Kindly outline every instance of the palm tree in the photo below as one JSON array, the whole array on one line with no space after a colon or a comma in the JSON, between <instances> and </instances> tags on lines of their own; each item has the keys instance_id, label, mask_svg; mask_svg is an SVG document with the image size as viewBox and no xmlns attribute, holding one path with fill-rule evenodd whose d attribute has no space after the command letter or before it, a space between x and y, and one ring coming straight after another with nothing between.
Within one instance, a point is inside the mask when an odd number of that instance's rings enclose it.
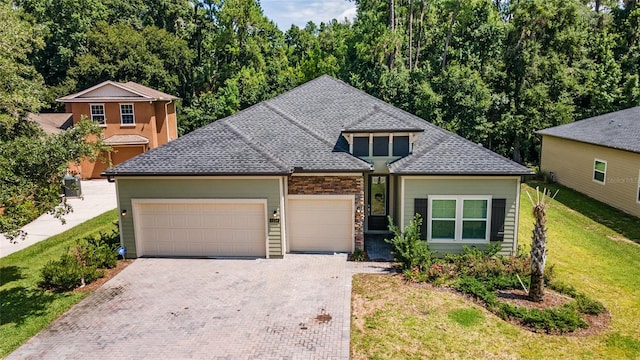
<instances>
[{"instance_id":1,"label":"palm tree","mask_svg":"<svg viewBox=\"0 0 640 360\"><path fill-rule=\"evenodd\" d=\"M546 208L547 206L546 199L550 193L545 188L541 198L538 186L536 188L537 201L535 203L529 193L527 193L533 205L533 214L535 221L533 232L531 250L531 278L528 296L531 301L542 302L544 295L544 272L546 264ZM554 199L558 192L558 191L550 198Z\"/></svg>"}]
</instances>

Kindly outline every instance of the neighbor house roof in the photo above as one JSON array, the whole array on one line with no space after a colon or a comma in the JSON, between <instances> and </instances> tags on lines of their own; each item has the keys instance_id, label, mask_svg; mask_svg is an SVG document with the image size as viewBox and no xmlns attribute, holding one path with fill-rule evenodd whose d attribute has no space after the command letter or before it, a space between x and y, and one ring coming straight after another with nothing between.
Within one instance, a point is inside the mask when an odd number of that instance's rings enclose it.
<instances>
[{"instance_id":1,"label":"neighbor house roof","mask_svg":"<svg viewBox=\"0 0 640 360\"><path fill-rule=\"evenodd\" d=\"M373 131L416 132L421 133L414 144L413 153L389 165L390 172L398 174L499 175L519 175L531 173L528 169L480 146L440 128L418 117L396 108L345 83L325 75L300 86L270 100L264 101L226 118L214 122L158 148L149 151L105 171L104 175L179 175L288 174L295 172L368 172L373 170L373 165L350 154L348 143L341 133L348 132Z\"/></svg>"},{"instance_id":2,"label":"neighbor house roof","mask_svg":"<svg viewBox=\"0 0 640 360\"><path fill-rule=\"evenodd\" d=\"M640 106L619 111L605 114L567 124L546 129L536 132L539 134L552 136L617 149L640 153Z\"/></svg>"},{"instance_id":3,"label":"neighbor house roof","mask_svg":"<svg viewBox=\"0 0 640 360\"><path fill-rule=\"evenodd\" d=\"M43 113L37 114L31 113L27 116L29 120L38 123L43 130L47 134L57 134L67 129L73 125L73 113Z\"/></svg>"},{"instance_id":4,"label":"neighbor house roof","mask_svg":"<svg viewBox=\"0 0 640 360\"><path fill-rule=\"evenodd\" d=\"M170 101L179 99L179 98L159 91L134 82L123 83L112 81L106 81L76 93L59 98L57 101L62 102L122 102L127 101L131 102L148 101Z\"/></svg>"},{"instance_id":5,"label":"neighbor house roof","mask_svg":"<svg viewBox=\"0 0 640 360\"><path fill-rule=\"evenodd\" d=\"M134 134L119 134L108 137L104 140L105 144L114 146L123 145L141 145L149 143L149 139L140 135Z\"/></svg>"}]
</instances>

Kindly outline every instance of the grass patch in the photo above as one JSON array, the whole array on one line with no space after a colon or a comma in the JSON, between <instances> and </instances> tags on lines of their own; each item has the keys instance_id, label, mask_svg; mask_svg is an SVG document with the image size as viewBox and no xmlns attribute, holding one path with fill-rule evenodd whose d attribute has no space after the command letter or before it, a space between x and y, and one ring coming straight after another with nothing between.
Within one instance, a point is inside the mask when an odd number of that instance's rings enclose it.
<instances>
[{"instance_id":1,"label":"grass patch","mask_svg":"<svg viewBox=\"0 0 640 360\"><path fill-rule=\"evenodd\" d=\"M103 232L107 232L113 228L113 224L117 219L117 210L111 210L75 227L22 250L0 259L0 358L5 356L48 325L72 306L89 294L87 293L57 293L45 292L39 289L40 271L44 264L52 260L56 260L71 247L75 245L77 240Z\"/></svg>"},{"instance_id":2,"label":"grass patch","mask_svg":"<svg viewBox=\"0 0 640 360\"><path fill-rule=\"evenodd\" d=\"M401 275L389 276L358 274L353 281L351 355L353 359L386 358L494 358L499 359L522 358L563 358L634 359L640 357L640 306L640 246L629 241L638 231L638 219L616 220L620 213L605 206L598 207L598 203L578 193L563 188L547 210L548 242L548 264L554 264L557 281L574 285L576 291L602 303L613 315L608 331L592 336L555 336L533 333L505 321L456 294L432 290L429 286L408 284ZM530 243L534 220L528 198L523 191L521 201L519 243L527 248ZM461 309L470 309L480 312L485 317L480 326L463 326L448 314ZM583 300L578 305L586 311L596 311L599 305ZM363 326L375 313L374 328ZM529 185L523 185L523 190L535 191ZM402 319L412 319L407 323ZM593 220L597 217L602 223ZM586 209L580 207L584 202Z\"/></svg>"},{"instance_id":3,"label":"grass patch","mask_svg":"<svg viewBox=\"0 0 640 360\"><path fill-rule=\"evenodd\" d=\"M449 311L447 314L450 320L464 327L470 327L480 323L484 320L484 316L479 310L472 308L460 308Z\"/></svg>"}]
</instances>

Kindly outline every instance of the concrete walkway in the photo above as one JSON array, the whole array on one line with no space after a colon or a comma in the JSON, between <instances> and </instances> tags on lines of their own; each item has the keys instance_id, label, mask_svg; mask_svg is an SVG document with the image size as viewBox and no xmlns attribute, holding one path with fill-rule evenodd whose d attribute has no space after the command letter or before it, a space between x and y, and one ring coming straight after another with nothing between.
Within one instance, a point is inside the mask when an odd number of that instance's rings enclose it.
<instances>
[{"instance_id":1,"label":"concrete walkway","mask_svg":"<svg viewBox=\"0 0 640 360\"><path fill-rule=\"evenodd\" d=\"M346 254L324 255L286 254L285 259L230 260L206 259L137 259L119 274L74 307L10 355L6 359L301 359L349 359L350 342L351 281L353 272L389 273L389 263L349 263Z\"/></svg>"},{"instance_id":2,"label":"concrete walkway","mask_svg":"<svg viewBox=\"0 0 640 360\"><path fill-rule=\"evenodd\" d=\"M0 233L0 257L6 256L55 235L63 232L73 227L109 210L116 208L117 204L115 187L115 183L109 183L107 180L97 179L95 180L81 181L82 198L69 198L68 201L73 208L73 212L64 216L67 223L63 225L60 221L49 214L44 214L21 229L29 235L23 240L17 238L17 243L12 243Z\"/></svg>"}]
</instances>

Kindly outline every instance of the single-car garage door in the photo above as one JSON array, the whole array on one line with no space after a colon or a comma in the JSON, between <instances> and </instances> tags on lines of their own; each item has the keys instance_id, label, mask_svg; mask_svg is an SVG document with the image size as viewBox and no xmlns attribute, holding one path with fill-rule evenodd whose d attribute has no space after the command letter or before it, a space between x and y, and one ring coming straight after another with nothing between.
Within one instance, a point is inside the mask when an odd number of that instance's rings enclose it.
<instances>
[{"instance_id":1,"label":"single-car garage door","mask_svg":"<svg viewBox=\"0 0 640 360\"><path fill-rule=\"evenodd\" d=\"M266 200L228 199L199 199L177 200L155 199L153 200L133 200L135 234L137 255L142 256L237 257L266 257Z\"/></svg>"},{"instance_id":2,"label":"single-car garage door","mask_svg":"<svg viewBox=\"0 0 640 360\"><path fill-rule=\"evenodd\" d=\"M293 252L353 252L354 211L353 211L354 197L349 195L290 195L288 199L287 219L289 250Z\"/></svg>"}]
</instances>

